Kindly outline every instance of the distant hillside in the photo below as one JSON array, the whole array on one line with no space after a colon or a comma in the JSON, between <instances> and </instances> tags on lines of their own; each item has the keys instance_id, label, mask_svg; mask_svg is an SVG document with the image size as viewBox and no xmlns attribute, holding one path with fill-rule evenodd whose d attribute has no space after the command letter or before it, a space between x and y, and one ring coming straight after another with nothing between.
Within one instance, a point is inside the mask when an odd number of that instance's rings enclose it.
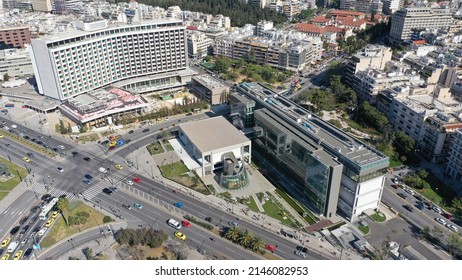
<instances>
[{"instance_id":1,"label":"distant hillside","mask_svg":"<svg viewBox=\"0 0 462 280\"><path fill-rule=\"evenodd\" d=\"M230 17L232 26L236 26L241 27L248 23L256 25L255 24L262 20L269 20L274 22L275 25L287 21L287 18L283 15L267 9L261 9L253 5L245 4L238 0L139 0L138 2L154 6L158 6L163 8L167 8L171 6L178 6L183 10L198 12L215 15L220 14Z\"/></svg>"}]
</instances>

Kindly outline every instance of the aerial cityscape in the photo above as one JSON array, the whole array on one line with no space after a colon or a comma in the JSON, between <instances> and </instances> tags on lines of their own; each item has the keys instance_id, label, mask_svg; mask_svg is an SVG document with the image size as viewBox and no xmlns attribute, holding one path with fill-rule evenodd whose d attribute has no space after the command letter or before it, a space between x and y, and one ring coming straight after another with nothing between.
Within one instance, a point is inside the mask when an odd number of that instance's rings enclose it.
<instances>
[{"instance_id":1,"label":"aerial cityscape","mask_svg":"<svg viewBox=\"0 0 462 280\"><path fill-rule=\"evenodd\" d=\"M419 260L462 260L462 1L370 0L132 0L128 2L76 0L0 0L0 243L1 260Z\"/></svg>"}]
</instances>

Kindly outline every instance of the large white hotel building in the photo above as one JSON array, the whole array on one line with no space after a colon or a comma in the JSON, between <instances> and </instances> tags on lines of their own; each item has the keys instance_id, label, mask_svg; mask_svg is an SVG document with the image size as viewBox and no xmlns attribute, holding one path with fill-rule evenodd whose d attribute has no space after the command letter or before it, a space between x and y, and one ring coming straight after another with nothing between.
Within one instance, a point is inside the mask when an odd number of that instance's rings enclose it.
<instances>
[{"instance_id":1,"label":"large white hotel building","mask_svg":"<svg viewBox=\"0 0 462 280\"><path fill-rule=\"evenodd\" d=\"M32 40L30 51L38 88L41 94L59 100L64 100L106 86L111 85L139 93L149 92L170 87L178 86L190 81L192 74L188 69L186 35L185 27L181 20L166 20L161 20L108 27L106 20L83 22L74 22L74 29L59 36L55 35Z\"/></svg>"}]
</instances>

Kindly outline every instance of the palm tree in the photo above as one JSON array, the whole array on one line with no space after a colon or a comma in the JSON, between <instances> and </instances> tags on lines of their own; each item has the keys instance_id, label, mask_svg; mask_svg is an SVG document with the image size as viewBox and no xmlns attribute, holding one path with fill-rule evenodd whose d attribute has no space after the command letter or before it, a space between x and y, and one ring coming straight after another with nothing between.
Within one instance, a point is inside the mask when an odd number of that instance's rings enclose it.
<instances>
[{"instance_id":1,"label":"palm tree","mask_svg":"<svg viewBox=\"0 0 462 280\"><path fill-rule=\"evenodd\" d=\"M257 237L253 239L250 245L251 250L254 252L256 252L261 253L263 248L264 248L265 244L265 243L261 237Z\"/></svg>"},{"instance_id":2,"label":"palm tree","mask_svg":"<svg viewBox=\"0 0 462 280\"><path fill-rule=\"evenodd\" d=\"M57 202L56 206L58 210L62 213L64 221L65 221L66 225L68 225L68 223L67 219L65 215L68 209L69 204L69 200L68 199L64 197L60 197Z\"/></svg>"},{"instance_id":3,"label":"palm tree","mask_svg":"<svg viewBox=\"0 0 462 280\"><path fill-rule=\"evenodd\" d=\"M235 228L231 228L226 232L225 237L226 238L230 240L235 243L237 242L241 235L241 232L238 228L234 227Z\"/></svg>"},{"instance_id":4,"label":"palm tree","mask_svg":"<svg viewBox=\"0 0 462 280\"><path fill-rule=\"evenodd\" d=\"M245 248L249 248L252 243L253 239L253 235L251 231L247 230L239 237L238 241L242 247L243 246Z\"/></svg>"}]
</instances>

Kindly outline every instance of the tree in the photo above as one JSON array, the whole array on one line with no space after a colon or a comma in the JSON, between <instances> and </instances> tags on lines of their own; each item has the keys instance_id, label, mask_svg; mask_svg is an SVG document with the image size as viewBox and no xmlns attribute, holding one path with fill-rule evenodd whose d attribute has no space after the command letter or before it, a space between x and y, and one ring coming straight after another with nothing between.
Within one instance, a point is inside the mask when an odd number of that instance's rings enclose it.
<instances>
[{"instance_id":1,"label":"tree","mask_svg":"<svg viewBox=\"0 0 462 280\"><path fill-rule=\"evenodd\" d=\"M398 131L394 133L394 138L393 145L396 151L401 155L403 155L409 158L413 156L415 148L415 140L401 131Z\"/></svg>"},{"instance_id":2,"label":"tree","mask_svg":"<svg viewBox=\"0 0 462 280\"><path fill-rule=\"evenodd\" d=\"M230 66L228 60L225 58L217 58L215 61L214 70L218 72L219 73L226 73Z\"/></svg>"},{"instance_id":3,"label":"tree","mask_svg":"<svg viewBox=\"0 0 462 280\"><path fill-rule=\"evenodd\" d=\"M5 73L3 79L5 81L9 81L9 77L10 78L8 74L9 73Z\"/></svg>"},{"instance_id":4,"label":"tree","mask_svg":"<svg viewBox=\"0 0 462 280\"><path fill-rule=\"evenodd\" d=\"M254 237L253 236L252 232L248 230L246 230L239 238L238 240L239 244L245 248L249 248L252 243Z\"/></svg>"},{"instance_id":5,"label":"tree","mask_svg":"<svg viewBox=\"0 0 462 280\"><path fill-rule=\"evenodd\" d=\"M308 20L312 18L315 14L315 10L311 9L304 9L306 10L302 10L298 16L299 19L304 20Z\"/></svg>"},{"instance_id":6,"label":"tree","mask_svg":"<svg viewBox=\"0 0 462 280\"><path fill-rule=\"evenodd\" d=\"M88 261L89 260L93 260L94 258L94 256L92 248L87 247L83 249L82 252Z\"/></svg>"},{"instance_id":7,"label":"tree","mask_svg":"<svg viewBox=\"0 0 462 280\"><path fill-rule=\"evenodd\" d=\"M460 234L454 232L450 235L449 235L447 240L449 252L455 256L462 256L462 237L458 235Z\"/></svg>"},{"instance_id":8,"label":"tree","mask_svg":"<svg viewBox=\"0 0 462 280\"><path fill-rule=\"evenodd\" d=\"M59 124L60 133L62 134L66 134L67 132L67 130L62 119L60 119Z\"/></svg>"},{"instance_id":9,"label":"tree","mask_svg":"<svg viewBox=\"0 0 462 280\"><path fill-rule=\"evenodd\" d=\"M67 218L66 219L66 215L69 205L69 200L65 197L60 197L57 202L56 205L57 209L61 212L64 220L67 226L69 226Z\"/></svg>"},{"instance_id":10,"label":"tree","mask_svg":"<svg viewBox=\"0 0 462 280\"><path fill-rule=\"evenodd\" d=\"M226 232L225 237L226 238L235 243L238 242L239 237L240 239L241 231L236 227L232 228L231 228Z\"/></svg>"},{"instance_id":11,"label":"tree","mask_svg":"<svg viewBox=\"0 0 462 280\"><path fill-rule=\"evenodd\" d=\"M72 133L72 128L70 123L68 123L67 129L67 133Z\"/></svg>"},{"instance_id":12,"label":"tree","mask_svg":"<svg viewBox=\"0 0 462 280\"><path fill-rule=\"evenodd\" d=\"M264 248L265 244L265 243L261 237L257 237L253 239L251 244L250 247L253 252L256 252L261 253L263 248Z\"/></svg>"}]
</instances>

